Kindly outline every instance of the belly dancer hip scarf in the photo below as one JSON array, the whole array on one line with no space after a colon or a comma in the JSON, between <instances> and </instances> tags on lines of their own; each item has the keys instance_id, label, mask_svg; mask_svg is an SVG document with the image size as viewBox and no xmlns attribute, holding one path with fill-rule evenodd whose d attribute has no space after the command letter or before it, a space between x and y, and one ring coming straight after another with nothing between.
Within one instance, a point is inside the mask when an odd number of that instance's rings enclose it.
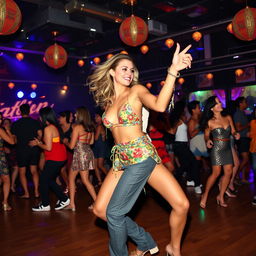
<instances>
[{"instance_id":1,"label":"belly dancer hip scarf","mask_svg":"<svg viewBox=\"0 0 256 256\"><path fill-rule=\"evenodd\" d=\"M150 157L158 163L161 163L161 160L157 153L156 149L155 148L150 141L146 135L135 139L128 142L117 144L112 148L111 152L111 156L110 158L113 163L113 169L116 171L123 169L127 166L135 164L140 163Z\"/></svg>"}]
</instances>

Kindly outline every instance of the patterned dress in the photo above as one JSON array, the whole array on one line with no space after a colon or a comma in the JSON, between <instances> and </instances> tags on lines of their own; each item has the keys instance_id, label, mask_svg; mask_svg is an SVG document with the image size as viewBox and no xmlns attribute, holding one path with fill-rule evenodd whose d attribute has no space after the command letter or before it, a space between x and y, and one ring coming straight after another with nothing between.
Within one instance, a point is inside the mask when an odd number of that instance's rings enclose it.
<instances>
[{"instance_id":1,"label":"patterned dress","mask_svg":"<svg viewBox=\"0 0 256 256\"><path fill-rule=\"evenodd\" d=\"M0 175L9 175L9 171L7 162L4 150L4 143L3 139L0 138Z\"/></svg>"}]
</instances>

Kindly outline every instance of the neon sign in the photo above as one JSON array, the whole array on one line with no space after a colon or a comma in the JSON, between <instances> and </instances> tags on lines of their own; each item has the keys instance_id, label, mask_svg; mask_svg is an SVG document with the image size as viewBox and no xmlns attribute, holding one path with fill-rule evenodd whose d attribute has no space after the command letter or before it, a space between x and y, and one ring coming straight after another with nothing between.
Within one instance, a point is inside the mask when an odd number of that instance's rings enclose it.
<instances>
[{"instance_id":1,"label":"neon sign","mask_svg":"<svg viewBox=\"0 0 256 256\"><path fill-rule=\"evenodd\" d=\"M29 104L30 106L30 114L32 115L39 114L40 109L48 106L52 107L55 105L48 102L47 101L38 103L33 103L33 101L24 99L25 100L17 101L13 104L15 105L9 106L5 106L5 104L4 102L0 102L0 112L2 112L4 118L8 118L12 119L17 117L20 116L20 112L19 107L23 104Z\"/></svg>"}]
</instances>

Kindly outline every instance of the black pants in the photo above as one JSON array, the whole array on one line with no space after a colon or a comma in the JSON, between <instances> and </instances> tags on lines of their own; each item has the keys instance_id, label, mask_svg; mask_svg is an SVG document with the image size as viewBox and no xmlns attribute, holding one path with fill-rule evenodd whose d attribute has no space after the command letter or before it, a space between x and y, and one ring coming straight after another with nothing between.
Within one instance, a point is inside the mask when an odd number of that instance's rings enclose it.
<instances>
[{"instance_id":1,"label":"black pants","mask_svg":"<svg viewBox=\"0 0 256 256\"><path fill-rule=\"evenodd\" d=\"M187 142L174 142L173 146L174 154L178 158L180 165L180 166L177 171L178 176L181 176L183 172L187 172L188 174L187 180L189 181L193 180L195 182L195 186L199 186L201 184L200 179L200 173L198 163L195 157L191 151L190 150Z\"/></svg>"},{"instance_id":2,"label":"black pants","mask_svg":"<svg viewBox=\"0 0 256 256\"><path fill-rule=\"evenodd\" d=\"M42 201L42 205L44 206L48 206L49 204L49 189L50 189L55 193L59 200L64 201L66 201L68 197L64 194L62 188L56 183L56 179L59 174L62 167L65 163L67 161L58 161L46 160L44 168L40 176L40 190Z\"/></svg>"}]
</instances>

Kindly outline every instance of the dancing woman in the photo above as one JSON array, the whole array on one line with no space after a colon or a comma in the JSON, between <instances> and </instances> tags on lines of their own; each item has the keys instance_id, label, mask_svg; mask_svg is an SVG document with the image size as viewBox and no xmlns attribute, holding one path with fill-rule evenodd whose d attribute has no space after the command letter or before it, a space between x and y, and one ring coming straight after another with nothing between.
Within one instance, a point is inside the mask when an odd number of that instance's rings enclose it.
<instances>
[{"instance_id":1,"label":"dancing woman","mask_svg":"<svg viewBox=\"0 0 256 256\"><path fill-rule=\"evenodd\" d=\"M142 130L141 114L143 105L152 110L162 112L166 109L174 90L175 79L179 76L179 71L183 69L191 66L192 57L187 52L191 46L186 47L183 51L180 52L180 47L178 43L173 57L172 64L168 69L165 84L158 96L154 96L143 86L138 83L138 71L129 55L118 54L114 56L101 65L97 66L94 72L89 78L90 89L94 94L94 98L97 104L105 108L105 112L103 116L103 121L104 125L111 129L116 144L112 150L113 168L109 172L105 179L97 197L94 207L94 213L99 217L107 221L110 237L110 241L109 248L111 256L127 256L128 252L126 244L127 236L133 239L137 245L137 250L133 252L129 255L141 256L149 252L152 254L158 252L158 248L151 235L125 215L130 211L144 186L146 181L161 194L173 208L170 217L171 238L169 243L166 248L167 252L171 255L180 256L180 244L181 238L186 221L187 212L189 207L189 203L183 191L173 176L162 163L154 147Z\"/></svg>"},{"instance_id":2,"label":"dancing woman","mask_svg":"<svg viewBox=\"0 0 256 256\"><path fill-rule=\"evenodd\" d=\"M224 175L220 187L220 191L216 199L218 204L223 207L228 207L224 200L224 194L227 188L231 178L233 165L233 160L230 139L231 133L235 139L239 139L240 135L235 131L234 125L231 117L222 115L223 108L221 103L215 95L207 99L201 121L201 127L203 131L204 129L207 147L211 149L210 155L212 167L212 174L208 177L204 193L201 199L200 206L205 209L206 205L208 196L210 190L219 176L221 172L222 165L224 170ZM210 135L211 135L213 139L210 139Z\"/></svg>"}]
</instances>

